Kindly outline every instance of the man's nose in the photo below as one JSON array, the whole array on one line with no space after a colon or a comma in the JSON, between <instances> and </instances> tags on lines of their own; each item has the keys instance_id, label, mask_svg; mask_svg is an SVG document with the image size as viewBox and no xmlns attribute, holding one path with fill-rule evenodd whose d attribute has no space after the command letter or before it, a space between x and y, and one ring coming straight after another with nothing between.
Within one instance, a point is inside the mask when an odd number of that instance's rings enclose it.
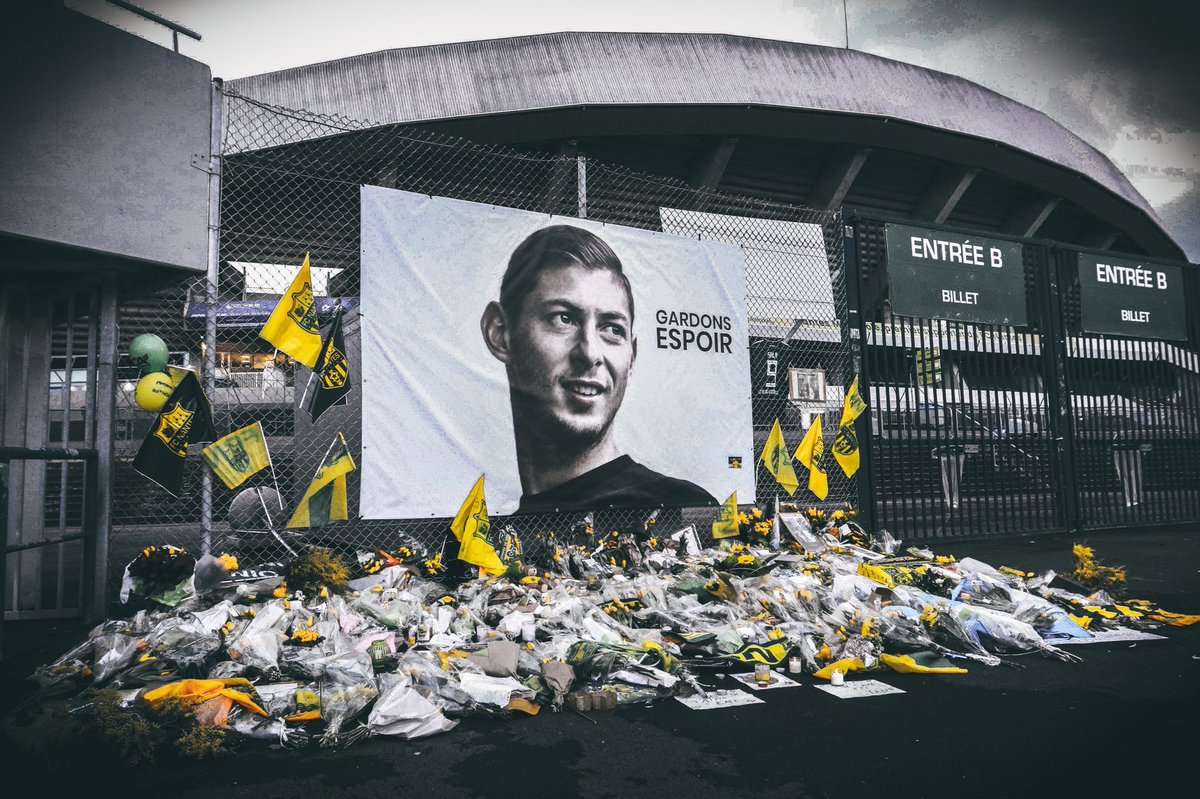
<instances>
[{"instance_id":1,"label":"man's nose","mask_svg":"<svg viewBox=\"0 0 1200 799\"><path fill-rule=\"evenodd\" d=\"M598 330L591 324L581 324L577 333L575 345L572 350L572 356L581 365L591 366L599 364L601 360L601 344Z\"/></svg>"}]
</instances>

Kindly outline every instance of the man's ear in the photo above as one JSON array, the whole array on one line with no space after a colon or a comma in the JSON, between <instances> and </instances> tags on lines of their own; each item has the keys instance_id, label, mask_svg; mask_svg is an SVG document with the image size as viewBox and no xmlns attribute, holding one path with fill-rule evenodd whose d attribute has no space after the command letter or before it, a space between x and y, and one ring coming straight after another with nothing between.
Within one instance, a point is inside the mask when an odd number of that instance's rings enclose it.
<instances>
[{"instance_id":1,"label":"man's ear","mask_svg":"<svg viewBox=\"0 0 1200 799\"><path fill-rule=\"evenodd\" d=\"M493 356L498 360L506 364L510 363L512 358L511 352L510 331L505 312L498 302L492 301L487 304L481 317L480 324L481 330L485 344Z\"/></svg>"}]
</instances>

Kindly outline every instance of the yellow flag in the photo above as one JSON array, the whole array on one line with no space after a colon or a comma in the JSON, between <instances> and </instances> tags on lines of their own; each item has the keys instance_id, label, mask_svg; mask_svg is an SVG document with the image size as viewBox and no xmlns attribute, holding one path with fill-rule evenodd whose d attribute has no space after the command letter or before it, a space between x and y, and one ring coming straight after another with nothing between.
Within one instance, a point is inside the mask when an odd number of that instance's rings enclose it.
<instances>
[{"instance_id":1,"label":"yellow flag","mask_svg":"<svg viewBox=\"0 0 1200 799\"><path fill-rule=\"evenodd\" d=\"M293 514L286 526L287 529L320 527L331 521L348 521L348 508L346 484L346 475L356 467L344 438L339 431L334 446L326 456Z\"/></svg>"},{"instance_id":2,"label":"yellow flag","mask_svg":"<svg viewBox=\"0 0 1200 799\"><path fill-rule=\"evenodd\" d=\"M843 412L836 437L832 446L834 456L848 477L852 477L860 466L860 452L855 427L855 421L867 408L859 392L859 379L857 375L846 393Z\"/></svg>"},{"instance_id":3,"label":"yellow flag","mask_svg":"<svg viewBox=\"0 0 1200 799\"><path fill-rule=\"evenodd\" d=\"M795 456L809 471L808 489L822 500L828 496L828 478L823 464L825 451L822 428L822 417L818 414L795 452Z\"/></svg>"},{"instance_id":4,"label":"yellow flag","mask_svg":"<svg viewBox=\"0 0 1200 799\"><path fill-rule=\"evenodd\" d=\"M500 559L490 541L491 525L486 506L484 487L484 475L480 475L451 524L451 531L460 543L458 558L468 563L481 567L490 575L497 575L506 572L506 566Z\"/></svg>"},{"instance_id":5,"label":"yellow flag","mask_svg":"<svg viewBox=\"0 0 1200 799\"><path fill-rule=\"evenodd\" d=\"M712 534L715 539L734 537L739 534L739 514L736 489L720 507L717 514L712 523Z\"/></svg>"},{"instance_id":6,"label":"yellow flag","mask_svg":"<svg viewBox=\"0 0 1200 799\"><path fill-rule=\"evenodd\" d=\"M306 253L302 266L290 286L284 293L260 333L261 337L309 368L314 368L320 354L322 344L311 279L309 257Z\"/></svg>"},{"instance_id":7,"label":"yellow flag","mask_svg":"<svg viewBox=\"0 0 1200 799\"><path fill-rule=\"evenodd\" d=\"M242 428L222 438L203 449L202 453L209 465L227 487L231 490L241 485L252 476L270 465L270 458L261 424L257 422L252 425Z\"/></svg>"},{"instance_id":8,"label":"yellow flag","mask_svg":"<svg viewBox=\"0 0 1200 799\"><path fill-rule=\"evenodd\" d=\"M785 443L778 418L777 417L761 455L761 459L780 485L788 492L789 496L793 495L800 485L792 464L792 458Z\"/></svg>"},{"instance_id":9,"label":"yellow flag","mask_svg":"<svg viewBox=\"0 0 1200 799\"><path fill-rule=\"evenodd\" d=\"M884 653L880 653L880 662L899 673L926 674L968 674L967 670L960 667L955 667L945 658L932 652L919 652L912 654L895 655Z\"/></svg>"}]
</instances>

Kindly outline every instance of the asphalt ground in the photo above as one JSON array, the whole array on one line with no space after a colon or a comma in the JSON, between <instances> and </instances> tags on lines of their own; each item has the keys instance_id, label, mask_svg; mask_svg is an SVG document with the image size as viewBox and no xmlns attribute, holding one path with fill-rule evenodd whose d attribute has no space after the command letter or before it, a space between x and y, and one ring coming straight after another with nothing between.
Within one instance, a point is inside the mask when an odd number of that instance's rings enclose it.
<instances>
[{"instance_id":1,"label":"asphalt ground","mask_svg":"<svg viewBox=\"0 0 1200 799\"><path fill-rule=\"evenodd\" d=\"M83 639L85 629L76 622L7 622L3 666L4 759L32 780L43 796L276 797L330 794L339 797L431 796L436 797L636 796L855 797L1116 796L1193 785L1200 737L1196 735L1200 696L1200 626L1159 629L1165 640L1076 645L1069 649L1083 661L1071 664L1036 654L1006 657L1004 667L970 664L967 675L912 675L878 672L846 678L878 680L904 693L842 700L814 687L825 682L799 674L800 687L755 692L763 703L703 711L691 710L673 698L586 714L544 710L538 717L469 718L449 733L413 741L378 736L344 749L277 750L254 743L223 759L130 766L104 754L104 743L74 740L49 749L12 710L34 687L28 675ZM1170 612L1200 613L1200 525L1180 528L1147 528L1067 536L936 542L933 551L1038 572L1050 568L1067 575L1073 567L1072 543L1089 544L1101 562L1128 569L1129 596L1151 600ZM719 687L737 687L733 678L723 677Z\"/></svg>"}]
</instances>

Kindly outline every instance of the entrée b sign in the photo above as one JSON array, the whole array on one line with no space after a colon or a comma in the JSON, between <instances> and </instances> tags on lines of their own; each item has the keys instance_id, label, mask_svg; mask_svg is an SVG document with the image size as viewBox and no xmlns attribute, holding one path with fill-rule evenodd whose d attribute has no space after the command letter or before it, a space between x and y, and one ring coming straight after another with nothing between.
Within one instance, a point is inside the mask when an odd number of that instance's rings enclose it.
<instances>
[{"instance_id":1,"label":"entr\u00e9e b sign","mask_svg":"<svg viewBox=\"0 0 1200 799\"><path fill-rule=\"evenodd\" d=\"M1082 326L1085 331L1143 338L1182 340L1188 338L1181 266L1145 263L1103 255L1079 253L1078 258Z\"/></svg>"},{"instance_id":2,"label":"entr\u00e9e b sign","mask_svg":"<svg viewBox=\"0 0 1200 799\"><path fill-rule=\"evenodd\" d=\"M1023 325L1027 323L1022 248L1020 242L965 235L889 223L885 228L892 313L899 315L992 324Z\"/></svg>"}]
</instances>

